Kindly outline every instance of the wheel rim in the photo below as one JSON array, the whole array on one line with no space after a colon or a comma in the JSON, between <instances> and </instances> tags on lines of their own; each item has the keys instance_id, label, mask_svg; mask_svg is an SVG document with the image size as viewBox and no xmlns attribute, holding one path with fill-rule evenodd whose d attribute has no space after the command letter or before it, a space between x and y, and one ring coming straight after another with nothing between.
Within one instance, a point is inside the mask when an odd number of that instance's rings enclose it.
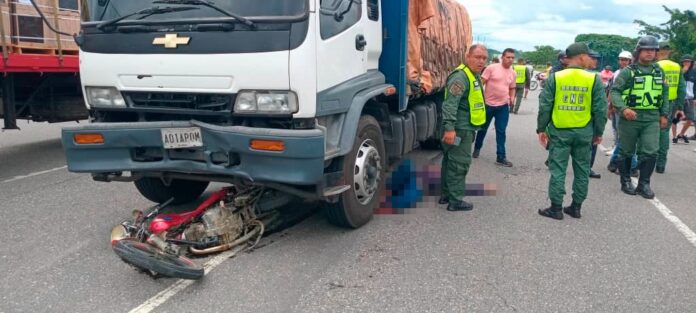
<instances>
[{"instance_id":1,"label":"wheel rim","mask_svg":"<svg viewBox=\"0 0 696 313\"><path fill-rule=\"evenodd\" d=\"M382 168L381 163L381 157L375 143L370 139L363 141L357 153L354 168L354 175L353 186L357 200L363 205L368 204L373 198L378 189L381 178L381 172Z\"/></svg>"}]
</instances>

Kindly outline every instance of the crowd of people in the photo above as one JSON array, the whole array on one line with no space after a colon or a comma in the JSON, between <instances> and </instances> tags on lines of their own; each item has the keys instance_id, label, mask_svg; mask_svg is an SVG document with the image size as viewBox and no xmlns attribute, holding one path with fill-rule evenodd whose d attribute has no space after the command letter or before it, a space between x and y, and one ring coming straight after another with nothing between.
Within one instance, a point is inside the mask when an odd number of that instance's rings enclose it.
<instances>
[{"instance_id":1,"label":"crowd of people","mask_svg":"<svg viewBox=\"0 0 696 313\"><path fill-rule=\"evenodd\" d=\"M611 120L615 143L607 152L611 157L607 170L619 174L620 190L629 195L639 195L648 199L656 197L650 186L652 172L665 173L670 142L670 121L672 144L689 143L696 135L688 135L689 128L694 125L696 66L692 56L683 55L680 63L669 60L672 51L668 43L658 41L655 37L647 36L640 39L633 52L623 51L617 55L619 67L615 72L610 65L597 70L600 55L583 43L574 43L558 55L558 65L548 66L544 87L539 97L539 111L537 119L537 131L539 142L550 152L546 163L550 173L548 193L552 205L539 211L540 215L560 220L566 215L580 219L582 205L587 196L589 178L601 178L600 174L592 170L598 146L601 142L607 120ZM447 204L450 211L471 210L474 206L464 200L465 190L456 186L463 186L472 158L478 158L490 124L494 122L496 135L496 165L513 167L506 154L506 131L510 114L518 113L522 98L526 98L533 71L521 58L515 66L515 49L505 49L500 58L487 65L487 49L481 45L473 45L467 53L465 62L448 77L443 110L443 156L442 177L443 192L439 203ZM565 176L569 161L572 161L573 174L572 201L569 206L563 207L565 192ZM638 177L638 185L633 184L632 177Z\"/></svg>"}]
</instances>

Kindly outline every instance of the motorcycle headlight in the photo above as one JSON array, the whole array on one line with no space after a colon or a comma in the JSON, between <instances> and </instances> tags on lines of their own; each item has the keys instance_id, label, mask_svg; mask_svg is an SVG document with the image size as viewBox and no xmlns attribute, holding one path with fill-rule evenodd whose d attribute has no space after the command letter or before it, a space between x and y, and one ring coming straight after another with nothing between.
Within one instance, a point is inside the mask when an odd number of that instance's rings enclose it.
<instances>
[{"instance_id":1,"label":"motorcycle headlight","mask_svg":"<svg viewBox=\"0 0 696 313\"><path fill-rule=\"evenodd\" d=\"M90 106L101 107L119 107L126 108L126 103L122 95L116 88L112 87L85 87L88 102Z\"/></svg>"},{"instance_id":2,"label":"motorcycle headlight","mask_svg":"<svg viewBox=\"0 0 696 313\"><path fill-rule=\"evenodd\" d=\"M237 96L234 108L235 114L250 114L283 115L289 115L298 111L298 103L297 96L294 92L288 91L242 91Z\"/></svg>"}]
</instances>

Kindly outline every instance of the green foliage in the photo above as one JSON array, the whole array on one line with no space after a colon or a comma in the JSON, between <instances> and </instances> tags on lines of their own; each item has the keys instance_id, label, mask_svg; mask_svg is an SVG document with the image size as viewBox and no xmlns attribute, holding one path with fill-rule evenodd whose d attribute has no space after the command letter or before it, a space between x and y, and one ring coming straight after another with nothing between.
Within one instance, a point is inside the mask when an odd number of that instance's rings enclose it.
<instances>
[{"instance_id":1,"label":"green foliage","mask_svg":"<svg viewBox=\"0 0 696 313\"><path fill-rule=\"evenodd\" d=\"M545 45L541 46L534 46L535 50L533 51L522 52L520 56L527 61L528 61L535 65L541 65L545 66L546 63L551 63L555 62L560 51L551 46Z\"/></svg>"},{"instance_id":2,"label":"green foliage","mask_svg":"<svg viewBox=\"0 0 696 313\"><path fill-rule=\"evenodd\" d=\"M684 54L696 55L696 13L691 10L682 11L678 9L671 9L663 5L664 10L671 16L668 21L657 26L650 25L641 20L635 20L634 22L643 28L640 33L642 35L652 35L657 37L662 40L667 40L674 51L673 59L678 61Z\"/></svg>"},{"instance_id":3,"label":"green foliage","mask_svg":"<svg viewBox=\"0 0 696 313\"><path fill-rule=\"evenodd\" d=\"M598 64L597 71L601 71L607 65L612 66L613 71L614 70L618 69L618 56L620 52L624 50L629 51L633 51L635 47L637 39L635 39L618 35L598 34L581 34L576 36L575 42L587 42L590 48L600 54L600 58Z\"/></svg>"}]
</instances>

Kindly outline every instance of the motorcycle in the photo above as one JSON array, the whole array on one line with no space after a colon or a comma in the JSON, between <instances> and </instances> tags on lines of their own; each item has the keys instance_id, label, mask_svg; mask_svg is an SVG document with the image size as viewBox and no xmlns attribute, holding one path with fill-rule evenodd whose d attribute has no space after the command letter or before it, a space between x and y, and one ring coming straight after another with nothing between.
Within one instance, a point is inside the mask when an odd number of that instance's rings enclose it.
<instances>
[{"instance_id":1,"label":"motorcycle","mask_svg":"<svg viewBox=\"0 0 696 313\"><path fill-rule=\"evenodd\" d=\"M114 251L122 260L139 270L154 277L168 277L195 280L204 276L204 268L186 256L188 255L201 256L237 248L237 252L254 247L259 241L269 225L278 225L278 212L274 210L288 202L277 201L278 197L274 197L273 192L257 186L239 187L232 186L224 188L210 195L192 212L160 214L160 212L172 202L174 198L150 208L144 212L140 210L134 210L131 218L115 226L111 233L111 244ZM258 200L263 197L275 200L272 205L260 206Z\"/></svg>"},{"instance_id":2,"label":"motorcycle","mask_svg":"<svg viewBox=\"0 0 696 313\"><path fill-rule=\"evenodd\" d=\"M531 82L530 83L530 90L536 90L541 84L541 88L545 87L544 86L544 83L546 79L545 74L541 72L535 74Z\"/></svg>"}]
</instances>

